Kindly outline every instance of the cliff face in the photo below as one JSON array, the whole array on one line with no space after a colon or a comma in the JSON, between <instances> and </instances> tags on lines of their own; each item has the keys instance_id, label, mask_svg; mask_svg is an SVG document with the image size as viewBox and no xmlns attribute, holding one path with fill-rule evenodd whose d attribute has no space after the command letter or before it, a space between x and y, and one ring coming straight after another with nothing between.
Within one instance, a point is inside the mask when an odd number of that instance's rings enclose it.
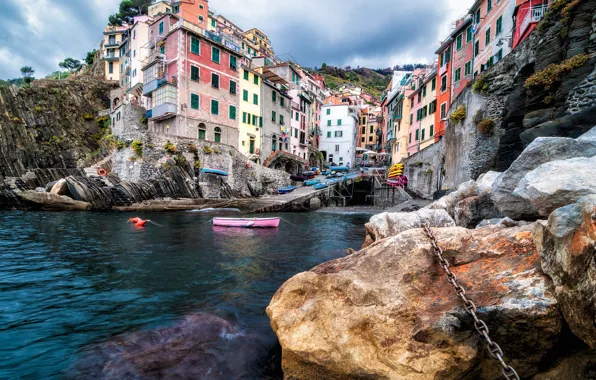
<instances>
[{"instance_id":1,"label":"cliff face","mask_svg":"<svg viewBox=\"0 0 596 380\"><path fill-rule=\"evenodd\" d=\"M107 109L109 105L109 91L113 86L101 80L84 77L80 77L76 79L59 81L47 80L34 81L31 88L0 88L0 178L19 177L29 170L40 169L66 169L81 168L98 160L107 152L101 140L106 131L101 129L96 120L99 111Z\"/></svg>"},{"instance_id":2,"label":"cliff face","mask_svg":"<svg viewBox=\"0 0 596 380\"><path fill-rule=\"evenodd\" d=\"M596 67L596 2L587 0L559 0L552 5L547 16L529 38L495 66L484 73L454 101L451 110L466 106L466 118L459 122L450 122L445 135L445 153L444 158L445 178L439 187L453 189L462 183L491 170L504 171L535 138L548 136L577 137L596 125ZM416 155L408 160L415 163Z\"/></svg>"}]
</instances>

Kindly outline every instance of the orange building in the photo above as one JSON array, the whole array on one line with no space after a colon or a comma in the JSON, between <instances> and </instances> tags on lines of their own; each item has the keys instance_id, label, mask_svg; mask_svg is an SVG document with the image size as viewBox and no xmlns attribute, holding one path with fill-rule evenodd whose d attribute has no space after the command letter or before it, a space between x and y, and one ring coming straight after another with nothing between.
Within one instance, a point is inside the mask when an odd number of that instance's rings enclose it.
<instances>
[{"instance_id":1,"label":"orange building","mask_svg":"<svg viewBox=\"0 0 596 380\"><path fill-rule=\"evenodd\" d=\"M451 102L451 86L452 82L451 73L452 50L454 38L450 36L435 53L439 56L437 79L439 84L436 88L437 93L436 100L438 109L435 115L435 142L439 141L445 132L447 117Z\"/></svg>"},{"instance_id":2,"label":"orange building","mask_svg":"<svg viewBox=\"0 0 596 380\"><path fill-rule=\"evenodd\" d=\"M187 21L200 26L205 29L207 29L208 15L208 0L180 0L178 1L172 1L172 7L173 13L178 15Z\"/></svg>"}]
</instances>

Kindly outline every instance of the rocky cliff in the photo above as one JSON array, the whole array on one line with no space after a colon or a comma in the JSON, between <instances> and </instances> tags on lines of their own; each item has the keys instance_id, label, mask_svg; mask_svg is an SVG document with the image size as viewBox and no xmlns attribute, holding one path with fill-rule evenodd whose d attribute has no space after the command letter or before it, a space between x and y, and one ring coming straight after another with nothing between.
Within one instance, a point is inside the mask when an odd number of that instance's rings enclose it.
<instances>
[{"instance_id":1,"label":"rocky cliff","mask_svg":"<svg viewBox=\"0 0 596 380\"><path fill-rule=\"evenodd\" d=\"M413 183L414 190L428 198L436 191L442 189L455 189L461 184L491 170L502 172L507 169L528 145L538 137L558 136L575 138L596 125L596 91L594 86L596 77L596 2L589 0L556 0L550 7L546 17L523 43L497 64L477 77L454 101L451 107L451 114L458 109L463 110L465 117L461 120L453 119L449 121L443 139L445 144L444 153L440 152L442 164L438 165L423 157L424 151L414 155L407 160L406 173L423 178L425 173L433 169L436 179L437 169L444 173L437 182L421 180L419 185Z\"/></svg>"}]
</instances>

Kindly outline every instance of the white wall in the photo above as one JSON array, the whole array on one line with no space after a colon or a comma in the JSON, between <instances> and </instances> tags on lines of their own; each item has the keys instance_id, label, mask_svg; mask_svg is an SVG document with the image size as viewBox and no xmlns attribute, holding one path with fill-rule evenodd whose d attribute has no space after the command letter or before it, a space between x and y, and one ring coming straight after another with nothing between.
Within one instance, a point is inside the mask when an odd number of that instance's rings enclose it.
<instances>
[{"instance_id":1,"label":"white wall","mask_svg":"<svg viewBox=\"0 0 596 380\"><path fill-rule=\"evenodd\" d=\"M350 113L350 107L354 112L356 107L345 105L323 105L321 113L321 125L322 133L319 150L326 153L326 162L331 163L330 156L335 164L355 166L355 153L357 133L357 122ZM334 136L341 130L341 137ZM331 121L331 126L328 126L328 121ZM342 121L338 126L338 120ZM336 150L336 146L339 146L339 150Z\"/></svg>"}]
</instances>

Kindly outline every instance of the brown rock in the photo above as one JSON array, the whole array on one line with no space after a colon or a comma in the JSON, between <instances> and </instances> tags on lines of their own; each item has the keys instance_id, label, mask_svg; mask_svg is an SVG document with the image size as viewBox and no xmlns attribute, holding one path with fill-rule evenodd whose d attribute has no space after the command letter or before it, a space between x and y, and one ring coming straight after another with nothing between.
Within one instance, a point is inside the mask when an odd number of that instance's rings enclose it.
<instances>
[{"instance_id":1,"label":"brown rock","mask_svg":"<svg viewBox=\"0 0 596 380\"><path fill-rule=\"evenodd\" d=\"M68 185L65 179L59 179L61 180L57 181L50 191L51 194L60 195L69 195Z\"/></svg>"},{"instance_id":2,"label":"brown rock","mask_svg":"<svg viewBox=\"0 0 596 380\"><path fill-rule=\"evenodd\" d=\"M581 199L575 204L566 206L558 209L551 214L546 224L537 224L535 240L542 260L542 270L552 278L555 285L555 292L564 316L573 333L581 339L591 347L596 349L596 194Z\"/></svg>"},{"instance_id":3,"label":"brown rock","mask_svg":"<svg viewBox=\"0 0 596 380\"><path fill-rule=\"evenodd\" d=\"M61 196L54 194L43 192L25 191L17 193L17 195L21 201L31 208L49 211L87 211L91 209L91 204L87 203L88 202L77 201L65 196Z\"/></svg>"},{"instance_id":4,"label":"brown rock","mask_svg":"<svg viewBox=\"0 0 596 380\"><path fill-rule=\"evenodd\" d=\"M568 357L561 360L551 369L546 372L538 374L531 379L533 380L596 380L596 351L592 350L585 350Z\"/></svg>"},{"instance_id":5,"label":"brown rock","mask_svg":"<svg viewBox=\"0 0 596 380\"><path fill-rule=\"evenodd\" d=\"M467 315L431 251L428 239L419 228L381 241L353 255L326 263L293 277L278 290L267 309L271 324L280 341L283 352L282 366L287 379L499 379L502 375L473 328L472 319ZM478 314L489 325L491 338L500 344L509 362L522 377L538 373L538 365L555 343L560 333L562 322L549 280L540 270L539 258L533 243L532 226L509 228L490 227L473 231L457 227L434 230L454 273L478 307Z\"/></svg>"}]
</instances>

